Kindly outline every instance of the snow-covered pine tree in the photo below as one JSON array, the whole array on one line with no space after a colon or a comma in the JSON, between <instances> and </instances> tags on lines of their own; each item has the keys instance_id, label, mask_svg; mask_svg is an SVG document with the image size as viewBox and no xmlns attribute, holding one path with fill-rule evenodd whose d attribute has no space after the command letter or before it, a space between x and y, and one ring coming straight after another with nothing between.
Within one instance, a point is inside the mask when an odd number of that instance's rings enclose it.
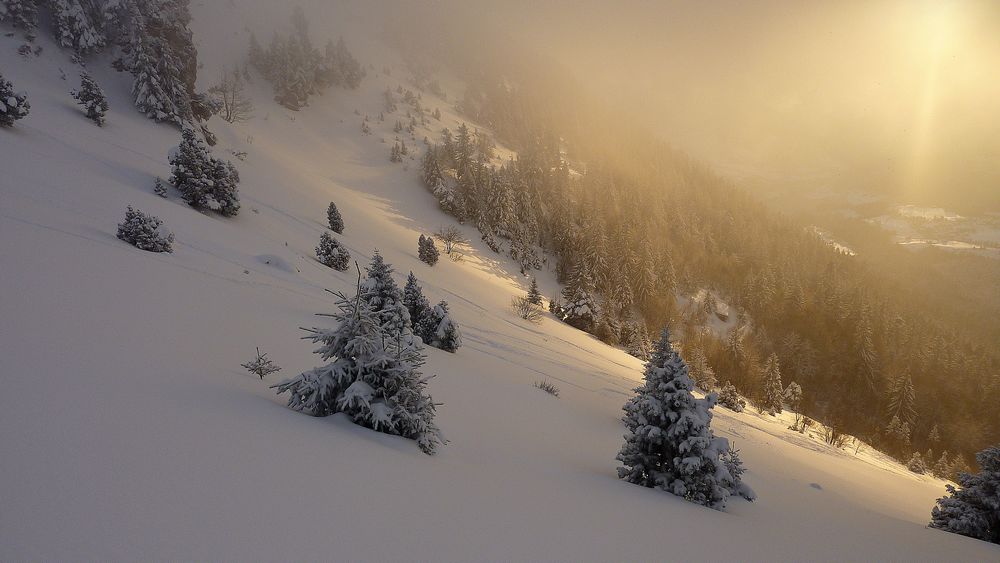
<instances>
[{"instance_id":1,"label":"snow-covered pine tree","mask_svg":"<svg viewBox=\"0 0 1000 563\"><path fill-rule=\"evenodd\" d=\"M421 318L419 325L416 329L418 335L426 344L445 351L454 353L462 345L461 333L457 324L451 319L447 303L442 300Z\"/></svg>"},{"instance_id":2,"label":"snow-covered pine tree","mask_svg":"<svg viewBox=\"0 0 1000 563\"><path fill-rule=\"evenodd\" d=\"M162 221L157 217L146 214L129 206L126 212L125 220L118 224L117 238L126 242L142 250L153 252L172 252L173 234L161 232Z\"/></svg>"},{"instance_id":3,"label":"snow-covered pine tree","mask_svg":"<svg viewBox=\"0 0 1000 563\"><path fill-rule=\"evenodd\" d=\"M722 387L718 399L718 404L735 412L743 412L746 406L746 401L742 398L734 385L731 382L727 381Z\"/></svg>"},{"instance_id":4,"label":"snow-covered pine tree","mask_svg":"<svg viewBox=\"0 0 1000 563\"><path fill-rule=\"evenodd\" d=\"M628 431L617 459L624 465L618 469L619 478L647 487L656 487L696 503L723 510L731 493L736 492L737 484L721 458L729 448L727 439L714 437L710 425L716 397L713 392L704 399L696 399L692 393L694 384L687 373L687 367L671 346L669 332L665 327L645 368L644 384L636 389L636 395L625 404L623 420Z\"/></svg>"},{"instance_id":5,"label":"snow-covered pine tree","mask_svg":"<svg viewBox=\"0 0 1000 563\"><path fill-rule=\"evenodd\" d=\"M421 234L418 240L418 255L419 259L430 266L434 266L437 262L439 258L439 252L434 241L433 237L428 237Z\"/></svg>"},{"instance_id":6,"label":"snow-covered pine tree","mask_svg":"<svg viewBox=\"0 0 1000 563\"><path fill-rule=\"evenodd\" d=\"M53 25L57 42L64 47L71 49L79 56L101 48L106 44L107 40L103 31L102 13L105 7L100 3L89 0L49 0L48 5L52 13Z\"/></svg>"},{"instance_id":7,"label":"snow-covered pine tree","mask_svg":"<svg viewBox=\"0 0 1000 563\"><path fill-rule=\"evenodd\" d=\"M425 357L412 339L403 338L393 326L385 326L369 301L362 294L350 299L337 293L337 311L332 315L338 324L333 328L314 328L306 338L322 345L316 352L331 363L307 371L273 386L278 394L289 393L288 407L315 416L328 416L342 411L355 423L374 430L415 440L422 451L431 455L442 441L434 420L436 406L426 392L426 380L418 371Z\"/></svg>"},{"instance_id":8,"label":"snow-covered pine tree","mask_svg":"<svg viewBox=\"0 0 1000 563\"><path fill-rule=\"evenodd\" d=\"M933 475L941 479L950 479L950 467L949 454L947 450L944 450L939 458L931 470Z\"/></svg>"},{"instance_id":9,"label":"snow-covered pine tree","mask_svg":"<svg viewBox=\"0 0 1000 563\"><path fill-rule=\"evenodd\" d=\"M321 263L329 267L339 271L346 271L349 265L351 256L348 250L338 241L327 232L323 232L321 236L319 244L315 250L317 260Z\"/></svg>"},{"instance_id":10,"label":"snow-covered pine tree","mask_svg":"<svg viewBox=\"0 0 1000 563\"><path fill-rule=\"evenodd\" d=\"M912 472L919 474L924 474L927 470L926 466L922 457L919 452L914 452L911 457L907 463L907 468Z\"/></svg>"},{"instance_id":11,"label":"snow-covered pine tree","mask_svg":"<svg viewBox=\"0 0 1000 563\"><path fill-rule=\"evenodd\" d=\"M938 499L937 504L932 510L932 519L929 527L975 538L993 543L1000 544L1000 446L991 446L977 453L976 458L980 469L979 473L964 473L957 476L958 487L946 485L948 496Z\"/></svg>"},{"instance_id":12,"label":"snow-covered pine tree","mask_svg":"<svg viewBox=\"0 0 1000 563\"><path fill-rule=\"evenodd\" d=\"M0 0L0 22L8 22L16 28L20 28L31 34L37 26L38 22L38 11L37 0Z\"/></svg>"},{"instance_id":13,"label":"snow-covered pine tree","mask_svg":"<svg viewBox=\"0 0 1000 563\"><path fill-rule=\"evenodd\" d=\"M702 348L696 344L692 344L686 354L689 373L699 389L706 392L710 392L714 390L717 385L717 381L715 373L712 367L708 364L708 360Z\"/></svg>"},{"instance_id":14,"label":"snow-covered pine tree","mask_svg":"<svg viewBox=\"0 0 1000 563\"><path fill-rule=\"evenodd\" d=\"M208 149L192 128L184 128L182 132L182 141L179 146L172 149L168 160L172 167L171 183L180 191L185 202L194 207L205 208L215 210L226 216L236 216L240 208L238 189L239 175L231 163L217 159L211 156Z\"/></svg>"},{"instance_id":15,"label":"snow-covered pine tree","mask_svg":"<svg viewBox=\"0 0 1000 563\"><path fill-rule=\"evenodd\" d=\"M204 116L197 116L193 103L196 97L195 86L198 66L197 53L189 26L191 19L189 8L190 0L136 0L132 2L120 2L108 7L109 17L121 26L120 39L123 55L120 66L133 74L132 95L137 109L151 119L170 122L182 126Z\"/></svg>"},{"instance_id":16,"label":"snow-covered pine tree","mask_svg":"<svg viewBox=\"0 0 1000 563\"><path fill-rule=\"evenodd\" d=\"M802 398L802 388L796 382L792 381L785 388L783 395L784 403L788 405L793 410L797 411Z\"/></svg>"},{"instance_id":17,"label":"snow-covered pine tree","mask_svg":"<svg viewBox=\"0 0 1000 563\"><path fill-rule=\"evenodd\" d=\"M366 277L361 284L361 298L369 304L379 320L379 324L394 338L397 334L408 335L413 332L408 310L403 302L403 294L391 276L394 271L391 265L385 262L378 250L374 251L370 264L366 268Z\"/></svg>"},{"instance_id":18,"label":"snow-covered pine tree","mask_svg":"<svg viewBox=\"0 0 1000 563\"><path fill-rule=\"evenodd\" d=\"M259 348L256 348L256 357L255 359L240 365L249 371L259 376L261 380L266 376L281 370L273 361L267 358L267 353L260 353Z\"/></svg>"},{"instance_id":19,"label":"snow-covered pine tree","mask_svg":"<svg viewBox=\"0 0 1000 563\"><path fill-rule=\"evenodd\" d=\"M762 379L761 405L763 410L773 415L781 414L783 410L783 400L784 396L779 363L777 355L773 353L768 357L764 367Z\"/></svg>"},{"instance_id":20,"label":"snow-covered pine tree","mask_svg":"<svg viewBox=\"0 0 1000 563\"><path fill-rule=\"evenodd\" d=\"M532 277L531 283L527 295L527 299L530 303L541 306L543 302L543 298L538 288L536 277Z\"/></svg>"},{"instance_id":21,"label":"snow-covered pine tree","mask_svg":"<svg viewBox=\"0 0 1000 563\"><path fill-rule=\"evenodd\" d=\"M632 327L628 332L626 343L626 351L631 355L644 361L649 359L652 344L646 331L645 327L637 323L633 322Z\"/></svg>"},{"instance_id":22,"label":"snow-covered pine tree","mask_svg":"<svg viewBox=\"0 0 1000 563\"><path fill-rule=\"evenodd\" d=\"M84 110L87 118L95 122L98 126L102 126L105 122L105 115L109 108L104 92L92 77L84 71L81 75L81 84L80 89L71 91L71 95Z\"/></svg>"},{"instance_id":23,"label":"snow-covered pine tree","mask_svg":"<svg viewBox=\"0 0 1000 563\"><path fill-rule=\"evenodd\" d=\"M403 291L403 303L409 312L410 320L415 333L423 318L431 313L431 308L429 302L422 292L422 289L415 275L411 271L408 276Z\"/></svg>"},{"instance_id":24,"label":"snow-covered pine tree","mask_svg":"<svg viewBox=\"0 0 1000 563\"><path fill-rule=\"evenodd\" d=\"M574 327L589 332L593 331L599 314L599 309L593 297L594 286L591 278L585 267L578 265L574 271L573 277L562 293L565 303L563 307L564 321Z\"/></svg>"},{"instance_id":25,"label":"snow-covered pine tree","mask_svg":"<svg viewBox=\"0 0 1000 563\"><path fill-rule=\"evenodd\" d=\"M886 393L886 418L898 417L901 422L913 426L916 418L914 389L911 376L908 372L904 374L893 378L889 383Z\"/></svg>"},{"instance_id":26,"label":"snow-covered pine tree","mask_svg":"<svg viewBox=\"0 0 1000 563\"><path fill-rule=\"evenodd\" d=\"M26 94L14 92L14 85L0 74L0 126L5 127L9 127L13 126L14 122L27 116L30 110L30 106Z\"/></svg>"},{"instance_id":27,"label":"snow-covered pine tree","mask_svg":"<svg viewBox=\"0 0 1000 563\"><path fill-rule=\"evenodd\" d=\"M338 234L342 234L344 229L344 223L341 215L335 203L330 201L327 212L328 219L328 223L330 230Z\"/></svg>"}]
</instances>

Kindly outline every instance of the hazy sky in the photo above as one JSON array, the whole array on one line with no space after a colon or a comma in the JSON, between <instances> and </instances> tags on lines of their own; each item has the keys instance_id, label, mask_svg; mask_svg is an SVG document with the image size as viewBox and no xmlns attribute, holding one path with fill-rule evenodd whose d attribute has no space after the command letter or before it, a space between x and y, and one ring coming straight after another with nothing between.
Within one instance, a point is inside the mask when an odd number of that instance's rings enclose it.
<instances>
[{"instance_id":1,"label":"hazy sky","mask_svg":"<svg viewBox=\"0 0 1000 563\"><path fill-rule=\"evenodd\" d=\"M755 175L798 189L820 187L876 189L893 194L898 200L970 207L985 205L1000 212L1000 2L893 1L595 2L548 1L479 3L469 12L492 21L545 54L573 68L584 83L626 112L642 113L666 139L736 175Z\"/></svg>"}]
</instances>

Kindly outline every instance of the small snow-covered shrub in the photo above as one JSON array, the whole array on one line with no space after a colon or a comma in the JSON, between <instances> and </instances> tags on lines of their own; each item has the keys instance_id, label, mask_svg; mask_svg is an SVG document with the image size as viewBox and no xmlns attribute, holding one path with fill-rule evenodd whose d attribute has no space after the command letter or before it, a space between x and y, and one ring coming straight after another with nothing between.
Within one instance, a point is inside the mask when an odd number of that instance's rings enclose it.
<instances>
[{"instance_id":1,"label":"small snow-covered shrub","mask_svg":"<svg viewBox=\"0 0 1000 563\"><path fill-rule=\"evenodd\" d=\"M267 358L267 353L260 353L259 348L256 348L256 358L248 362L240 365L249 371L259 376L261 380L266 376L281 370L273 361Z\"/></svg>"},{"instance_id":2,"label":"small snow-covered shrub","mask_svg":"<svg viewBox=\"0 0 1000 563\"><path fill-rule=\"evenodd\" d=\"M317 260L327 266L340 271L346 271L351 257L349 251L338 241L325 231L321 236L320 243L315 249Z\"/></svg>"},{"instance_id":3,"label":"small snow-covered shrub","mask_svg":"<svg viewBox=\"0 0 1000 563\"><path fill-rule=\"evenodd\" d=\"M27 116L30 110L30 105L25 94L21 93L16 93L12 83L4 78L0 73L0 126L5 127L9 127L13 126L14 122Z\"/></svg>"},{"instance_id":4,"label":"small snow-covered shrub","mask_svg":"<svg viewBox=\"0 0 1000 563\"><path fill-rule=\"evenodd\" d=\"M166 198L168 194L167 189L163 182L161 178L157 177L155 181L153 190L156 195L163 198Z\"/></svg>"},{"instance_id":5,"label":"small snow-covered shrub","mask_svg":"<svg viewBox=\"0 0 1000 563\"><path fill-rule=\"evenodd\" d=\"M527 297L519 296L512 297L511 306L512 310L521 318L533 323L540 323L542 319L542 308L537 304L531 302Z\"/></svg>"},{"instance_id":6,"label":"small snow-covered shrub","mask_svg":"<svg viewBox=\"0 0 1000 563\"><path fill-rule=\"evenodd\" d=\"M533 386L547 393L556 397L559 397L560 391L558 387L553 384L546 381L538 381L533 384Z\"/></svg>"},{"instance_id":7,"label":"small snow-covered shrub","mask_svg":"<svg viewBox=\"0 0 1000 563\"><path fill-rule=\"evenodd\" d=\"M127 210L124 222L118 224L117 237L122 240L140 249L152 252L172 252L172 244L175 236L171 233L164 234L159 230L163 222L158 218L144 213L129 206Z\"/></svg>"}]
</instances>

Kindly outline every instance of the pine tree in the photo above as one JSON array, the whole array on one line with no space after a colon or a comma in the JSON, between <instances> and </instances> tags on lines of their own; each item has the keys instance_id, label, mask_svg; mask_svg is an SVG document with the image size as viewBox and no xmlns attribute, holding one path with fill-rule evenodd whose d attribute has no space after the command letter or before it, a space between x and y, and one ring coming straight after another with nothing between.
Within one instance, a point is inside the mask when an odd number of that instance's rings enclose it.
<instances>
[{"instance_id":1,"label":"pine tree","mask_svg":"<svg viewBox=\"0 0 1000 563\"><path fill-rule=\"evenodd\" d=\"M718 404L731 410L734 412L743 412L746 406L746 401L740 396L738 391L734 385L728 381L727 381L721 389L718 400Z\"/></svg>"},{"instance_id":2,"label":"pine tree","mask_svg":"<svg viewBox=\"0 0 1000 563\"><path fill-rule=\"evenodd\" d=\"M886 399L887 409L886 414L887 418L898 417L900 421L912 426L916 418L914 390L911 377L909 373L893 378L888 386Z\"/></svg>"},{"instance_id":3,"label":"pine tree","mask_svg":"<svg viewBox=\"0 0 1000 563\"><path fill-rule=\"evenodd\" d=\"M793 381L788 384L783 393L783 397L784 403L788 405L793 410L798 411L798 407L802 397L802 388L795 382Z\"/></svg>"},{"instance_id":4,"label":"pine tree","mask_svg":"<svg viewBox=\"0 0 1000 563\"><path fill-rule=\"evenodd\" d=\"M773 415L781 414L783 410L783 389L781 379L781 374L778 359L776 354L772 353L768 358L765 364L762 381L762 404L763 410Z\"/></svg>"},{"instance_id":5,"label":"pine tree","mask_svg":"<svg viewBox=\"0 0 1000 563\"><path fill-rule=\"evenodd\" d=\"M106 44L107 39L103 33L101 19L103 7L86 0L49 0L56 40L64 47L72 49L79 56L100 48Z\"/></svg>"},{"instance_id":6,"label":"pine tree","mask_svg":"<svg viewBox=\"0 0 1000 563\"><path fill-rule=\"evenodd\" d=\"M420 325L424 317L431 314L431 308L427 299L422 293L422 289L412 271L408 275L403 291L403 303L407 309L410 317L411 324L415 333Z\"/></svg>"},{"instance_id":7,"label":"pine tree","mask_svg":"<svg viewBox=\"0 0 1000 563\"><path fill-rule=\"evenodd\" d=\"M907 468L912 472L919 474L924 474L927 470L923 458L919 452L914 452L911 457L907 464Z\"/></svg>"},{"instance_id":8,"label":"pine tree","mask_svg":"<svg viewBox=\"0 0 1000 563\"><path fill-rule=\"evenodd\" d=\"M434 266L437 262L439 258L439 252L435 244L433 237L427 237L421 234L418 240L418 258L430 266Z\"/></svg>"},{"instance_id":9,"label":"pine tree","mask_svg":"<svg viewBox=\"0 0 1000 563\"><path fill-rule=\"evenodd\" d=\"M958 487L946 485L948 496L938 499L937 504L932 510L932 517L930 527L975 538L993 543L1000 544L1000 447L994 446L981 451L975 456L981 471L973 474L965 473L958 476Z\"/></svg>"},{"instance_id":10,"label":"pine tree","mask_svg":"<svg viewBox=\"0 0 1000 563\"><path fill-rule=\"evenodd\" d=\"M562 293L565 303L563 311L563 320L576 328L589 332L593 331L600 311L592 295L594 288L592 280L584 267L578 265L572 278Z\"/></svg>"},{"instance_id":11,"label":"pine tree","mask_svg":"<svg viewBox=\"0 0 1000 563\"><path fill-rule=\"evenodd\" d=\"M164 252L171 253L174 234L161 232L162 221L157 217L148 215L129 206L126 212L125 220L118 224L117 238L126 242L142 250L159 253Z\"/></svg>"},{"instance_id":12,"label":"pine tree","mask_svg":"<svg viewBox=\"0 0 1000 563\"><path fill-rule=\"evenodd\" d=\"M330 230L338 234L342 234L344 229L344 223L341 215L335 203L331 202L328 207L327 216L328 214L328 222Z\"/></svg>"},{"instance_id":13,"label":"pine tree","mask_svg":"<svg viewBox=\"0 0 1000 563\"><path fill-rule=\"evenodd\" d=\"M0 3L0 22L10 22L14 27L23 29L31 34L38 24L37 5L37 0L2 0Z\"/></svg>"},{"instance_id":14,"label":"pine tree","mask_svg":"<svg viewBox=\"0 0 1000 563\"><path fill-rule=\"evenodd\" d=\"M13 126L14 122L27 116L30 110L30 105L25 94L21 93L16 93L12 83L4 78L0 73L0 127L9 127Z\"/></svg>"},{"instance_id":15,"label":"pine tree","mask_svg":"<svg viewBox=\"0 0 1000 563\"><path fill-rule=\"evenodd\" d=\"M72 97L84 108L87 118L95 122L98 126L102 126L105 122L105 115L109 108L104 92L88 73L85 72L81 74L81 86L79 90L73 90L71 93Z\"/></svg>"},{"instance_id":16,"label":"pine tree","mask_svg":"<svg viewBox=\"0 0 1000 563\"><path fill-rule=\"evenodd\" d=\"M339 271L346 271L349 265L351 256L348 250L338 241L327 232L324 232L321 236L319 245L315 249L317 260L321 263L329 267Z\"/></svg>"},{"instance_id":17,"label":"pine tree","mask_svg":"<svg viewBox=\"0 0 1000 563\"><path fill-rule=\"evenodd\" d=\"M644 361L649 360L652 345L645 328L636 322L629 331L626 341L626 351L631 355Z\"/></svg>"},{"instance_id":18,"label":"pine tree","mask_svg":"<svg viewBox=\"0 0 1000 563\"><path fill-rule=\"evenodd\" d=\"M619 477L632 483L664 490L693 502L721 510L737 487L736 480L728 471L721 457L730 449L725 438L716 438L710 428L715 395L711 394L703 400L696 399L691 392L694 385L680 356L672 349L668 331L664 329L644 372L644 384L636 389L636 396L627 402L623 419L628 431L625 442L617 458L624 465L618 469Z\"/></svg>"},{"instance_id":19,"label":"pine tree","mask_svg":"<svg viewBox=\"0 0 1000 563\"><path fill-rule=\"evenodd\" d=\"M209 118L197 107L199 96L194 92L198 66L197 51L193 42L193 35L188 26L191 20L188 0L142 0L114 4L109 9L117 12L112 16L121 28L121 46L124 56L120 64L133 75L132 96L137 109L151 119L170 122L179 126Z\"/></svg>"},{"instance_id":20,"label":"pine tree","mask_svg":"<svg viewBox=\"0 0 1000 563\"><path fill-rule=\"evenodd\" d=\"M258 347L256 350L256 357L255 359L240 365L249 371L259 376L261 380L266 376L281 370L273 361L267 358L267 353L261 354Z\"/></svg>"},{"instance_id":21,"label":"pine tree","mask_svg":"<svg viewBox=\"0 0 1000 563\"><path fill-rule=\"evenodd\" d=\"M332 329L314 328L306 338L322 345L317 351L324 360L333 360L328 364L315 368L273 386L279 394L289 393L288 407L315 416L328 416L342 411L355 423L374 430L415 440L424 453L432 454L441 442L440 433L434 422L435 405L426 392L426 380L418 371L425 360L421 350L412 340L403 338L394 327L383 324L380 316L362 294L350 299L337 293L337 311L332 315L338 324Z\"/></svg>"},{"instance_id":22,"label":"pine tree","mask_svg":"<svg viewBox=\"0 0 1000 563\"><path fill-rule=\"evenodd\" d=\"M532 276L532 279L527 296L527 300L531 303L537 305L542 305L543 301L542 296L539 291L536 278Z\"/></svg>"},{"instance_id":23,"label":"pine tree","mask_svg":"<svg viewBox=\"0 0 1000 563\"><path fill-rule=\"evenodd\" d=\"M412 333L411 322L408 311L403 301L402 293L392 277L394 271L391 265L386 263L380 253L376 249L370 263L366 268L366 277L361 284L361 298L371 307L384 330L394 338L400 335L407 336Z\"/></svg>"},{"instance_id":24,"label":"pine tree","mask_svg":"<svg viewBox=\"0 0 1000 563\"><path fill-rule=\"evenodd\" d=\"M179 146L172 150L168 160L172 167L171 183L180 191L183 198L190 206L215 210L226 216L236 216L240 208L238 189L239 175L231 163L211 157L207 148L191 128L185 128L182 132L182 141Z\"/></svg>"},{"instance_id":25,"label":"pine tree","mask_svg":"<svg viewBox=\"0 0 1000 563\"><path fill-rule=\"evenodd\" d=\"M419 325L416 329L417 333L426 344L445 351L454 352L462 345L461 333L457 324L451 318L446 301L441 301L422 317Z\"/></svg>"},{"instance_id":26,"label":"pine tree","mask_svg":"<svg viewBox=\"0 0 1000 563\"><path fill-rule=\"evenodd\" d=\"M698 388L706 392L710 392L714 390L717 385L717 379L714 371L708 363L707 357L701 347L693 343L686 354L689 374L695 382Z\"/></svg>"},{"instance_id":27,"label":"pine tree","mask_svg":"<svg viewBox=\"0 0 1000 563\"><path fill-rule=\"evenodd\" d=\"M941 479L950 479L950 467L949 454L947 450L944 450L938 460L934 465L932 469L933 475Z\"/></svg>"}]
</instances>

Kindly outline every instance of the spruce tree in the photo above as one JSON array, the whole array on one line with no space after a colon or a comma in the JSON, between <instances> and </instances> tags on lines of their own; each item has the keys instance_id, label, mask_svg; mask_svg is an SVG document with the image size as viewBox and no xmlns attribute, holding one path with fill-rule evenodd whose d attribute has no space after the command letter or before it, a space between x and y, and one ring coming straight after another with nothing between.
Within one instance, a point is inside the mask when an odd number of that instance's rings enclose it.
<instances>
[{"instance_id":1,"label":"spruce tree","mask_svg":"<svg viewBox=\"0 0 1000 563\"><path fill-rule=\"evenodd\" d=\"M671 346L668 329L664 329L644 372L644 384L636 389L636 395L624 405L624 421L628 432L617 458L624 465L618 469L619 478L647 487L656 487L696 503L722 510L732 492L738 492L736 480L728 471L722 457L729 448L727 439L714 437L710 426L716 395L710 394L704 399L696 399L692 393L694 383L688 376L687 367Z\"/></svg>"},{"instance_id":2,"label":"spruce tree","mask_svg":"<svg viewBox=\"0 0 1000 563\"><path fill-rule=\"evenodd\" d=\"M129 206L126 212L125 220L118 224L117 238L126 242L142 250L159 253L164 252L168 253L172 252L172 244L175 236L171 233L165 233L161 231L162 221L157 217L146 214Z\"/></svg>"},{"instance_id":3,"label":"spruce tree","mask_svg":"<svg viewBox=\"0 0 1000 563\"><path fill-rule=\"evenodd\" d=\"M762 379L762 404L763 410L773 415L781 414L783 410L783 389L781 379L781 374L777 355L772 353L768 358L765 364Z\"/></svg>"},{"instance_id":4,"label":"spruce tree","mask_svg":"<svg viewBox=\"0 0 1000 563\"><path fill-rule=\"evenodd\" d=\"M98 126L102 126L105 122L105 115L109 108L104 92L96 82L87 72L81 73L81 86L79 90L73 90L71 94L78 104L84 108L87 118L95 122Z\"/></svg>"},{"instance_id":5,"label":"spruce tree","mask_svg":"<svg viewBox=\"0 0 1000 563\"><path fill-rule=\"evenodd\" d=\"M103 32L102 12L104 7L87 0L49 0L56 40L64 47L72 49L79 56L100 48L104 46L107 40Z\"/></svg>"},{"instance_id":6,"label":"spruce tree","mask_svg":"<svg viewBox=\"0 0 1000 563\"><path fill-rule=\"evenodd\" d=\"M13 126L14 122L27 116L30 110L30 105L25 94L21 93L16 93L12 83L4 78L0 73L0 127L9 127Z\"/></svg>"},{"instance_id":7,"label":"spruce tree","mask_svg":"<svg viewBox=\"0 0 1000 563\"><path fill-rule=\"evenodd\" d=\"M949 454L947 450L944 450L932 469L933 475L941 479L950 479L950 467Z\"/></svg>"},{"instance_id":8,"label":"spruce tree","mask_svg":"<svg viewBox=\"0 0 1000 563\"><path fill-rule=\"evenodd\" d=\"M411 339L402 338L394 326L387 326L362 293L350 299L337 293L337 310L332 316L338 324L333 328L313 328L306 338L321 345L317 352L328 364L307 371L273 386L279 394L289 393L288 407L315 416L327 416L342 412L355 423L377 431L413 439L425 453L432 454L441 442L440 433L434 422L435 404L426 392L426 380L418 370L425 360L421 350Z\"/></svg>"},{"instance_id":9,"label":"spruce tree","mask_svg":"<svg viewBox=\"0 0 1000 563\"><path fill-rule=\"evenodd\" d=\"M256 358L240 365L249 371L259 376L261 380L266 376L282 370L273 361L267 358L267 353L260 353L259 348L256 348Z\"/></svg>"},{"instance_id":10,"label":"spruce tree","mask_svg":"<svg viewBox=\"0 0 1000 563\"><path fill-rule=\"evenodd\" d=\"M537 305L542 305L543 301L542 295L539 291L536 278L533 276L531 282L527 296L527 300L531 303Z\"/></svg>"},{"instance_id":11,"label":"spruce tree","mask_svg":"<svg viewBox=\"0 0 1000 563\"><path fill-rule=\"evenodd\" d=\"M734 385L727 380L719 392L718 404L735 412L743 412L746 406L746 401L742 398Z\"/></svg>"},{"instance_id":12,"label":"spruce tree","mask_svg":"<svg viewBox=\"0 0 1000 563\"><path fill-rule=\"evenodd\" d=\"M342 234L344 229L344 223L340 213L335 203L331 202L328 207L327 213L329 226L330 230L338 234Z\"/></svg>"},{"instance_id":13,"label":"spruce tree","mask_svg":"<svg viewBox=\"0 0 1000 563\"><path fill-rule=\"evenodd\" d=\"M705 392L710 392L714 390L717 385L717 381L715 373L713 369L708 363L707 357L701 347L695 344L691 344L689 352L686 354L689 374L696 384L698 388Z\"/></svg>"},{"instance_id":14,"label":"spruce tree","mask_svg":"<svg viewBox=\"0 0 1000 563\"><path fill-rule=\"evenodd\" d=\"M993 543L1000 544L1000 447L994 446L980 451L976 456L980 471L976 473L963 473L957 476L958 487L950 484L946 486L948 496L938 499L937 504L932 510L932 517L930 527L975 538Z\"/></svg>"},{"instance_id":15,"label":"spruce tree","mask_svg":"<svg viewBox=\"0 0 1000 563\"><path fill-rule=\"evenodd\" d=\"M423 294L421 286L412 271L408 275L403 291L403 303L406 307L409 313L410 319L414 332L421 336L417 330L420 325L423 318L431 313L431 308L427 299Z\"/></svg>"},{"instance_id":16,"label":"spruce tree","mask_svg":"<svg viewBox=\"0 0 1000 563\"><path fill-rule=\"evenodd\" d=\"M38 22L38 11L37 0L4 0L0 2L0 22L8 22L15 27L23 29L31 34L37 26Z\"/></svg>"},{"instance_id":17,"label":"spruce tree","mask_svg":"<svg viewBox=\"0 0 1000 563\"><path fill-rule=\"evenodd\" d=\"M321 236L319 244L315 250L317 260L323 264L338 271L346 271L349 265L351 256L348 250L338 241L327 232L324 232Z\"/></svg>"},{"instance_id":18,"label":"spruce tree","mask_svg":"<svg viewBox=\"0 0 1000 563\"><path fill-rule=\"evenodd\" d=\"M920 453L918 452L914 452L911 457L907 464L907 468L912 472L919 474L924 474L927 470L926 466Z\"/></svg>"},{"instance_id":19,"label":"spruce tree","mask_svg":"<svg viewBox=\"0 0 1000 563\"><path fill-rule=\"evenodd\" d=\"M442 301L424 314L415 330L425 344L450 352L455 352L462 345L461 333L457 324L451 318L446 301Z\"/></svg>"},{"instance_id":20,"label":"spruce tree","mask_svg":"<svg viewBox=\"0 0 1000 563\"><path fill-rule=\"evenodd\" d=\"M578 265L574 271L573 277L562 293L565 303L563 307L563 320L576 328L589 332L593 331L600 311L592 295L594 289L593 282L585 267Z\"/></svg>"},{"instance_id":21,"label":"spruce tree","mask_svg":"<svg viewBox=\"0 0 1000 563\"><path fill-rule=\"evenodd\" d=\"M421 234L418 240L418 256L421 261L431 266L435 265L439 258L439 252L434 241L433 237L427 237Z\"/></svg>"},{"instance_id":22,"label":"spruce tree","mask_svg":"<svg viewBox=\"0 0 1000 563\"><path fill-rule=\"evenodd\" d=\"M412 333L411 322L408 311L403 301L402 292L392 278L394 271L391 265L386 263L380 253L376 249L370 263L366 268L366 277L361 284L361 298L367 302L377 317L381 326L394 338L399 335L407 336Z\"/></svg>"},{"instance_id":23,"label":"spruce tree","mask_svg":"<svg viewBox=\"0 0 1000 563\"><path fill-rule=\"evenodd\" d=\"M185 128L182 132L182 141L179 146L172 150L168 160L172 167L170 181L180 192L185 202L194 207L216 210L226 216L236 216L240 208L238 188L239 174L231 163L211 157L208 149L192 128Z\"/></svg>"}]
</instances>

